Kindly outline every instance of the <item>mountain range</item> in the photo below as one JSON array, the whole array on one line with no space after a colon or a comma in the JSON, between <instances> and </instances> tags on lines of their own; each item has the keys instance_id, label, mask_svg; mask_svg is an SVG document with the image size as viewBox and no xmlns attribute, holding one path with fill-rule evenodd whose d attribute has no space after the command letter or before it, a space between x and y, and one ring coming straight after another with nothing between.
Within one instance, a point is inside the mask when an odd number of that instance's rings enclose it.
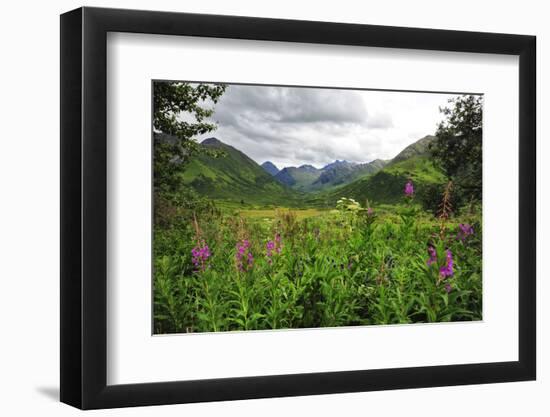
<instances>
[{"instance_id":1,"label":"mountain range","mask_svg":"<svg viewBox=\"0 0 550 417\"><path fill-rule=\"evenodd\" d=\"M303 165L296 167L286 167L280 170L270 161L264 162L261 166L279 182L296 190L306 192L326 190L337 186L349 183L358 178L365 175L374 173L383 168L387 161L378 159L371 162L361 164L350 162L343 160L337 160L319 169L311 165Z\"/></svg>"},{"instance_id":2,"label":"mountain range","mask_svg":"<svg viewBox=\"0 0 550 417\"><path fill-rule=\"evenodd\" d=\"M215 138L209 138L202 141L201 146L222 151L222 156L215 157L207 154L200 154L188 163L181 175L184 181L198 192L211 198L248 204L296 206L308 205L313 206L328 205L332 207L341 196L354 198L360 202L367 198L372 202L393 203L401 199L403 186L408 179L412 179L417 190L422 189L424 184L443 183L445 177L431 162L428 146L436 137L426 136L405 148L391 160L387 161L378 159L367 163L357 163L341 160L336 160L320 169L308 164L295 167L285 167L279 170L272 162L267 161L260 165L239 150Z\"/></svg>"}]
</instances>

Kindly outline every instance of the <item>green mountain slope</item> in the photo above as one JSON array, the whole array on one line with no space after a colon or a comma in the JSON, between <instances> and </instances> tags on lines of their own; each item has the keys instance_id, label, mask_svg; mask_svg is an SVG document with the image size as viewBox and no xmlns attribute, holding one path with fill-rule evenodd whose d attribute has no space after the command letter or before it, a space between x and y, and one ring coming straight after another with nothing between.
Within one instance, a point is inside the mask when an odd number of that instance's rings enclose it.
<instances>
[{"instance_id":1,"label":"green mountain slope","mask_svg":"<svg viewBox=\"0 0 550 417\"><path fill-rule=\"evenodd\" d=\"M387 162L378 159L368 163L361 164L337 160L319 169L309 165L304 165L297 167L287 167L278 172L275 177L278 181L296 190L304 192L315 192L328 190L351 182L360 177L378 172Z\"/></svg>"},{"instance_id":2,"label":"green mountain slope","mask_svg":"<svg viewBox=\"0 0 550 417\"><path fill-rule=\"evenodd\" d=\"M210 198L248 204L298 205L301 199L300 194L290 189L277 181L258 164L240 151L214 138L204 139L201 145L209 148L223 151L223 155L217 158L207 155L199 155L191 160L181 175L185 183L194 188L197 192Z\"/></svg>"},{"instance_id":3,"label":"green mountain slope","mask_svg":"<svg viewBox=\"0 0 550 417\"><path fill-rule=\"evenodd\" d=\"M445 179L442 173L434 167L430 159L425 156L415 156L394 164L369 177L360 179L353 182L330 193L328 197L328 201L335 201L342 197L350 197L360 201L364 201L368 199L373 202L380 203L396 203L402 200L404 187L407 182L410 178L413 182L416 192L421 192L425 185L430 184L443 183Z\"/></svg>"},{"instance_id":4,"label":"green mountain slope","mask_svg":"<svg viewBox=\"0 0 550 417\"><path fill-rule=\"evenodd\" d=\"M366 199L375 203L397 203L402 201L404 186L410 178L413 182L416 193L421 193L426 185L445 183L445 177L441 171L433 165L429 152L428 146L435 137L427 136L404 149L382 169L375 174L362 177L344 186L318 195L316 199L310 200L310 204L316 201L325 205L334 205L337 200L342 197L351 197L363 203Z\"/></svg>"},{"instance_id":5,"label":"green mountain slope","mask_svg":"<svg viewBox=\"0 0 550 417\"><path fill-rule=\"evenodd\" d=\"M390 161L390 164L394 164L416 156L420 156L427 155L429 150L429 145L435 140L435 136L427 135L410 145L405 148L397 155Z\"/></svg>"}]
</instances>

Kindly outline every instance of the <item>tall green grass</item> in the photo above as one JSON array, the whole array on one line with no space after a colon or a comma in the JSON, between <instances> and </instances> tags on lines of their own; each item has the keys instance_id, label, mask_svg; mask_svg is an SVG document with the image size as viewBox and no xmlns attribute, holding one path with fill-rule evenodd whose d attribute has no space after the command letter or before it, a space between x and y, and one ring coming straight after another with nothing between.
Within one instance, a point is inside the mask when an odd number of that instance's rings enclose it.
<instances>
[{"instance_id":1,"label":"tall green grass","mask_svg":"<svg viewBox=\"0 0 550 417\"><path fill-rule=\"evenodd\" d=\"M275 210L269 215L253 215L230 209L200 213L188 213L166 227L156 229L154 235L154 333L202 332L324 327L480 320L482 316L482 290L481 215L474 206L458 217L433 217L409 200L404 204L369 209L356 203L340 203L334 209L315 212L313 216L301 216L293 210ZM208 246L209 256L198 266L193 261L192 250ZM447 263L447 250L453 254L453 275L444 279L440 271ZM469 223L475 232L465 237L460 235L459 223ZM430 247L436 252L437 260L429 265ZM249 246L240 256L239 248L246 240Z\"/></svg>"}]
</instances>

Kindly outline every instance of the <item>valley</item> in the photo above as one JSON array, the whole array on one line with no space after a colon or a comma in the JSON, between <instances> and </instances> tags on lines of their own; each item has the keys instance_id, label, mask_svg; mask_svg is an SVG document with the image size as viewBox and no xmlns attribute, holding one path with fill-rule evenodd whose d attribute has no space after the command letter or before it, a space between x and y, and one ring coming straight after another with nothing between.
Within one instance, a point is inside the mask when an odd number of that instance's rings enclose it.
<instances>
[{"instance_id":1,"label":"valley","mask_svg":"<svg viewBox=\"0 0 550 417\"><path fill-rule=\"evenodd\" d=\"M154 83L153 158L153 334L320 328L481 320L483 316L481 166L481 96L443 96L434 94L358 91L326 89L173 82ZM435 130L436 136L418 134ZM442 111L445 101L451 106Z\"/></svg>"},{"instance_id":2,"label":"valley","mask_svg":"<svg viewBox=\"0 0 550 417\"><path fill-rule=\"evenodd\" d=\"M268 210L276 207L328 209L334 208L337 200L343 197L353 198L363 204L367 199L370 205L397 204L403 185L411 179L420 193L425 186L445 183L445 178L442 172L432 164L428 154L428 146L435 137L426 136L405 148L391 160L384 161L379 159L364 163L356 163L340 160L334 161L319 169L311 165L278 168L269 160L260 165L241 151L215 138L205 139L200 145L206 148L220 151L221 155L216 157L206 154L202 154L192 160L181 174L183 181L198 193L215 201L221 207L236 209L249 209Z\"/></svg>"}]
</instances>

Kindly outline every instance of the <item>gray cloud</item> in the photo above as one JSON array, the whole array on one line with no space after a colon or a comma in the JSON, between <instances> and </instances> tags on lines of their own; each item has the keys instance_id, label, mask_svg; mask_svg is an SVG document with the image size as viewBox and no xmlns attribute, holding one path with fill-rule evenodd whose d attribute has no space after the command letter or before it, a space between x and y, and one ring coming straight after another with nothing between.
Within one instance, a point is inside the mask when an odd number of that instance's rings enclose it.
<instances>
[{"instance_id":1,"label":"gray cloud","mask_svg":"<svg viewBox=\"0 0 550 417\"><path fill-rule=\"evenodd\" d=\"M381 113L383 114L377 114L373 116L370 116L368 120L368 127L372 128L373 129L388 129L394 127L393 122L391 115L390 115L386 113Z\"/></svg>"},{"instance_id":2,"label":"gray cloud","mask_svg":"<svg viewBox=\"0 0 550 417\"><path fill-rule=\"evenodd\" d=\"M221 121L234 123L240 120L249 121L262 120L266 122L279 123L364 123L368 120L367 112L361 97L352 91L324 89L234 85L229 87L225 95L221 100L216 111L216 116Z\"/></svg>"},{"instance_id":3,"label":"gray cloud","mask_svg":"<svg viewBox=\"0 0 550 417\"><path fill-rule=\"evenodd\" d=\"M211 120L219 122L217 130L198 139L214 136L244 152L259 163L270 160L280 167L307 164L322 166L338 158L356 162L367 162L376 158L389 159L410 143L426 134L432 134L439 116L438 108L449 96L433 94L382 92L352 90L234 85L229 85L225 93L217 104Z\"/></svg>"}]
</instances>

